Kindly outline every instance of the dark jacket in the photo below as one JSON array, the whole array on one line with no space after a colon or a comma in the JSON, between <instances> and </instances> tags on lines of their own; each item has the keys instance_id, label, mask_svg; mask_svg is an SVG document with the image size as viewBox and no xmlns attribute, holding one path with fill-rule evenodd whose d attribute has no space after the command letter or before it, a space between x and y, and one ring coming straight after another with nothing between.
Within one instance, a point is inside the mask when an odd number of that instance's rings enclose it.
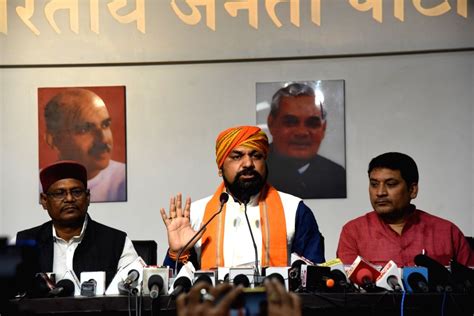
<instances>
[{"instance_id":1,"label":"dark jacket","mask_svg":"<svg viewBox=\"0 0 474 316\"><path fill-rule=\"evenodd\" d=\"M89 217L88 223L82 240L75 251L73 259L73 270L79 278L82 271L106 271L106 286L111 282L116 273L118 265L124 246L126 233L101 224L94 221ZM51 272L53 267L53 256L54 254L52 228L52 220L39 226L33 228L18 232L16 239L18 245L23 240L35 240L40 254L39 263L39 272Z\"/></svg>"},{"instance_id":2,"label":"dark jacket","mask_svg":"<svg viewBox=\"0 0 474 316\"><path fill-rule=\"evenodd\" d=\"M304 199L313 198L346 198L346 172L344 168L338 164L324 157L317 155L307 162L309 166L307 170L300 175L297 170L305 164L291 159L280 156L274 152L270 152L267 162L268 168L268 182L272 184L277 190L297 196Z\"/></svg>"}]
</instances>

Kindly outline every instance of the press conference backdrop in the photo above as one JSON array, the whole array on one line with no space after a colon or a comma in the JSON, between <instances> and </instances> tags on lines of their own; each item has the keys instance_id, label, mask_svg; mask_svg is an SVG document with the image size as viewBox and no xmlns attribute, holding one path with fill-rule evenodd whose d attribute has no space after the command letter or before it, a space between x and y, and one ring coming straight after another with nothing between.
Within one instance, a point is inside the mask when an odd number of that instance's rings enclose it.
<instances>
[{"instance_id":1,"label":"press conference backdrop","mask_svg":"<svg viewBox=\"0 0 474 316\"><path fill-rule=\"evenodd\" d=\"M19 230L39 224L49 219L38 203L37 87L125 85L126 91L128 202L92 204L89 211L94 219L126 231L132 239L153 239L157 240L160 263L166 250L166 233L159 214L159 207L167 207L169 196L181 192L195 200L213 193L220 180L214 160L214 140L219 131L230 126L255 123L255 82L334 80L345 80L347 199L306 200L314 212L326 241L326 258L334 257L340 230L345 222L370 210L366 169L369 159L382 152L395 150L409 153L420 167L420 192L415 204L419 207L455 222L466 235L474 235L473 159L474 81L474 10L471 1L384 1L383 6L365 11L354 1L299 1L299 27L290 4L278 4L272 17L265 5L268 1L258 1L258 27L254 28L255 15L239 10L236 18L231 16L233 1L216 1L215 30L205 14L206 7L197 7L203 15L193 26L172 4L188 15L192 13L185 1L127 1L127 7L121 9L119 1L100 2L98 11L87 1L80 1L77 13L71 1L35 1L32 9L23 1L0 1L0 173L0 234L12 236ZM135 9L144 11L145 29L143 33L138 12L129 24L120 19ZM319 23L310 4L320 6ZM403 20L399 3L404 3ZM281 28L277 26L275 16L282 22Z\"/></svg>"}]
</instances>

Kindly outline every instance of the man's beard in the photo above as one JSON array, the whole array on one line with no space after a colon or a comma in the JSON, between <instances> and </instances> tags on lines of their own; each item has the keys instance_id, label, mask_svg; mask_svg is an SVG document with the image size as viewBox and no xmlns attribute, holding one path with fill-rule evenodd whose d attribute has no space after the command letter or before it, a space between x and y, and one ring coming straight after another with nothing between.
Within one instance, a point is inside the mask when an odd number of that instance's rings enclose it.
<instances>
[{"instance_id":1,"label":"man's beard","mask_svg":"<svg viewBox=\"0 0 474 316\"><path fill-rule=\"evenodd\" d=\"M408 206L402 209L393 210L392 212L384 213L378 213L379 217L384 221L387 223L397 223L411 215L416 208L413 204L409 204Z\"/></svg>"},{"instance_id":2,"label":"man's beard","mask_svg":"<svg viewBox=\"0 0 474 316\"><path fill-rule=\"evenodd\" d=\"M236 174L235 178L233 183L230 183L224 175L223 177L226 188L230 191L231 195L243 203L248 203L250 197L259 193L262 189L266 182L266 174L264 179L255 169L244 169ZM251 175L255 177L250 180L245 181L241 180L241 175Z\"/></svg>"}]
</instances>

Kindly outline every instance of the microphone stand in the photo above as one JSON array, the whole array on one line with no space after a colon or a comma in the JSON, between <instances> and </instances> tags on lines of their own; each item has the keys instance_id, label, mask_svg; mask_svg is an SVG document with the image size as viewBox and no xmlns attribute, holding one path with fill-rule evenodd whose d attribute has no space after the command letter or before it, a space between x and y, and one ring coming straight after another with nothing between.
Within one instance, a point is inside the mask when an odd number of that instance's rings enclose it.
<instances>
[{"instance_id":1,"label":"microphone stand","mask_svg":"<svg viewBox=\"0 0 474 316\"><path fill-rule=\"evenodd\" d=\"M247 205L249 202L249 197L245 196L242 198L242 202L244 205L244 213L251 237L254 249L255 255L255 259L254 280L254 287L255 285L259 285L261 284L260 275L258 264L258 251L254 237L252 231L249 219L248 220L247 209Z\"/></svg>"},{"instance_id":2,"label":"microphone stand","mask_svg":"<svg viewBox=\"0 0 474 316\"><path fill-rule=\"evenodd\" d=\"M222 212L223 208L223 207L228 200L229 196L226 192L222 192L219 198L221 203L219 208L218 210L196 233L180 250L177 257L175 264L174 271L174 275L177 275L177 270L180 256L181 256L185 249L189 248L188 247L196 238L207 226L216 216Z\"/></svg>"}]
</instances>

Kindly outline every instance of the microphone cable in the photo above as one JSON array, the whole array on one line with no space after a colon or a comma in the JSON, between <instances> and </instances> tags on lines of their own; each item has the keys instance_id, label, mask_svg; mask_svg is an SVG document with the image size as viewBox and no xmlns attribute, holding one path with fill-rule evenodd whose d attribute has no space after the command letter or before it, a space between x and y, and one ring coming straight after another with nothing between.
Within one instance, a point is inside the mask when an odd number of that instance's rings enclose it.
<instances>
[{"instance_id":1,"label":"microphone cable","mask_svg":"<svg viewBox=\"0 0 474 316\"><path fill-rule=\"evenodd\" d=\"M401 302L400 305L400 315L403 316L404 316L404 306L406 294L406 291L403 291L402 296Z\"/></svg>"},{"instance_id":2,"label":"microphone cable","mask_svg":"<svg viewBox=\"0 0 474 316\"><path fill-rule=\"evenodd\" d=\"M442 302L441 307L441 316L444 316L445 312L445 307L446 309L445 302L446 304L447 291L444 291L443 294Z\"/></svg>"},{"instance_id":3,"label":"microphone cable","mask_svg":"<svg viewBox=\"0 0 474 316\"><path fill-rule=\"evenodd\" d=\"M255 255L255 267L254 274L255 272L254 279L254 287L256 283L259 283L259 279L260 275L258 263L258 252L255 240L252 231L249 219L247 213L247 205L250 199L246 199L243 201L244 205L244 213L249 230L251 237L254 249Z\"/></svg>"}]
</instances>

